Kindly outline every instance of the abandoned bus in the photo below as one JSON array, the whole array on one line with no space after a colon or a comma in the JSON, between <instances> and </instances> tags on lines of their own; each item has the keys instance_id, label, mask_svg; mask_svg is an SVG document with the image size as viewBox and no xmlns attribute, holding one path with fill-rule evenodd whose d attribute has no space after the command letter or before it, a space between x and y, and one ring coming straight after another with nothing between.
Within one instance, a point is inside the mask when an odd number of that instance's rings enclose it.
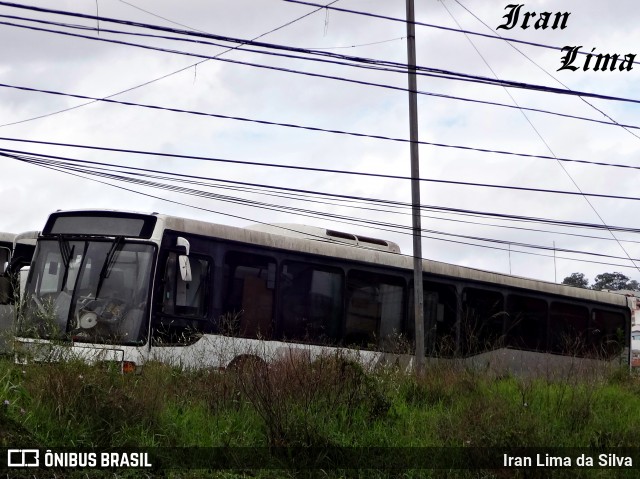
<instances>
[{"instance_id":1,"label":"abandoned bus","mask_svg":"<svg viewBox=\"0 0 640 479\"><path fill-rule=\"evenodd\" d=\"M12 302L17 291L14 290L16 285L20 286L20 281L26 281L26 275L19 276L21 271L26 272L25 268L29 267L34 252L39 232L35 231L29 231L17 235L4 233L0 233L0 278L3 278L0 282L0 304L7 304Z\"/></svg>"},{"instance_id":2,"label":"abandoned bus","mask_svg":"<svg viewBox=\"0 0 640 479\"><path fill-rule=\"evenodd\" d=\"M0 233L0 353L5 353L9 351L15 323L15 303L19 299L21 289L25 287L28 267L31 261L39 232L30 231L16 235L12 234Z\"/></svg>"},{"instance_id":3,"label":"abandoned bus","mask_svg":"<svg viewBox=\"0 0 640 479\"><path fill-rule=\"evenodd\" d=\"M11 259L14 239L15 239L16 234L0 232L0 278L5 276ZM10 295L10 284L8 280L4 281L0 280L0 303L7 303ZM4 320L4 309L0 309L0 313L2 316L2 320Z\"/></svg>"},{"instance_id":4,"label":"abandoned bus","mask_svg":"<svg viewBox=\"0 0 640 479\"><path fill-rule=\"evenodd\" d=\"M170 216L111 211L72 211L51 213L39 239L26 286L27 305L20 321L17 341L20 361L53 361L76 355L88 361L116 362L125 370L134 370L150 360L191 367L226 367L248 358L268 361L293 351L312 355L335 350L355 352L362 358L376 362L393 360L410 368L413 332L412 258L400 254L397 245L387 241L317 228L275 227L237 228ZM590 369L597 365L630 365L630 309L625 296L571 287L424 260L425 342L428 356L437 362L454 359L493 369L535 373L553 368L575 368L579 363Z\"/></svg>"}]
</instances>

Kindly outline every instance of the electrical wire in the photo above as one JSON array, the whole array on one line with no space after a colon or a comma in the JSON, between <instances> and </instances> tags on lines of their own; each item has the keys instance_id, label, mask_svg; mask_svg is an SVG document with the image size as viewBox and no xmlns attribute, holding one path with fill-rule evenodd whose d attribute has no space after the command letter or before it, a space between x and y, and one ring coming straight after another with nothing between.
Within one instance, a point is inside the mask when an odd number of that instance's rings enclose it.
<instances>
[{"instance_id":1,"label":"electrical wire","mask_svg":"<svg viewBox=\"0 0 640 479\"><path fill-rule=\"evenodd\" d=\"M410 203L349 195L330 193L287 187L280 187L250 183L243 181L236 181L178 173L169 173L175 177L187 178L191 180L202 180L223 182L232 185L240 185L244 187L269 188L290 194L315 195L347 202L383 205L387 207L407 209L411 207ZM605 230L607 226L599 224L582 223L531 217L519 216L452 208L422 205L422 210L469 216L490 217L501 220L517 221L548 224L558 226ZM290 165L280 165L265 163L248 162L202 157L132 150L126 150L93 146L43 142L32 140L23 140L28 143L49 144L76 147L100 151L129 153L174 158L229 162L237 164L267 166L271 167L298 168ZM19 155L27 155L97 166L115 167L127 170L164 174L168 172L160 170L153 170L122 165L75 159L61 156L28 152L20 150L0 148L4 152ZM616 231L632 233L640 233L640 229L616 226L608 226ZM371 173L355 172L344 172L356 175L371 175ZM411 180L409 177L395 177L399 179ZM337 172L342 170L322 170L332 172ZM305 170L310 168L301 167ZM312 171L317 169L311 167Z\"/></svg>"},{"instance_id":2,"label":"electrical wire","mask_svg":"<svg viewBox=\"0 0 640 479\"><path fill-rule=\"evenodd\" d=\"M106 96L101 99L112 98L131 91L138 89L167 78L192 68L197 68L197 66L210 60L204 59L187 66L158 77ZM96 102L98 100L93 100L82 104L59 110L17 121L9 122L10 123L0 124L0 128L13 125L20 124L40 119L49 117L77 109L87 106ZM308 13L298 17L266 32L255 37L251 40L256 40L287 27L305 18L322 9L323 8L319 8ZM234 50L237 47L232 47L216 55L218 57ZM327 6L337 3L340 0L335 0L327 4Z\"/></svg>"},{"instance_id":3,"label":"electrical wire","mask_svg":"<svg viewBox=\"0 0 640 479\"><path fill-rule=\"evenodd\" d=\"M439 25L415 21L413 23L417 26L427 27L451 32L460 33L498 40L506 40L510 42L531 46L559 51L562 51L562 47L527 41L496 35L498 34L486 34L478 32L453 28ZM359 15L374 18L392 21L405 24L407 23L406 19L399 18L375 14L368 12L360 11L337 7L328 6L323 8L330 10ZM310 6L318 6L320 5L312 2L298 0L282 0L286 2ZM589 52L577 52L586 56ZM634 61L633 64L640 64L640 62Z\"/></svg>"},{"instance_id":4,"label":"electrical wire","mask_svg":"<svg viewBox=\"0 0 640 479\"><path fill-rule=\"evenodd\" d=\"M510 40L503 37L498 33L496 31L496 36L505 40L507 44L531 63L544 73L566 89L570 89L569 87L555 76L550 73L513 44ZM579 98L587 105L611 121L605 124L612 124L621 127L637 138L640 138L636 133L629 131L628 126L619 123L609 115L599 108L582 97ZM457 4L484 26L491 31L494 30L468 8L458 0L454 0Z\"/></svg>"},{"instance_id":5,"label":"electrical wire","mask_svg":"<svg viewBox=\"0 0 640 479\"><path fill-rule=\"evenodd\" d=\"M404 176L351 171L298 166L255 162L249 162L216 158L195 157L160 153L143 152L136 150L125 150L110 148L85 147L91 149L100 149L106 151L118 151L142 154L150 154L161 156L181 157L193 159L202 159L207 161L211 161L258 166L265 166L279 168L339 174L363 176L392 179L399 179L406 180L411 178ZM473 182L468 182L427 178L418 178L418 181L432 183L500 189L506 190L523 191L539 193L587 196L592 197L611 199L635 201L640 201L640 197L579 192L561 190L503 185Z\"/></svg>"},{"instance_id":6,"label":"electrical wire","mask_svg":"<svg viewBox=\"0 0 640 479\"><path fill-rule=\"evenodd\" d=\"M126 173L152 178L165 179L197 185L248 193L253 193L291 200L305 201L311 203L341 207L348 206L355 209L371 211L378 213L398 214L408 216L412 214L408 212L370 207L357 206L361 204L379 203L380 199L349 196L294 188L251 183L244 181L237 181L149 169L99 162L75 159L64 157L9 150L0 149L8 153L59 159L65 162L86 165L91 165L91 169L113 171L117 168ZM424 217L438 220L469 224L518 230L540 233L540 232L601 240L616 241L612 238L536 229L467 221L424 215ZM412 206L408 204L385 204L385 207L395 207L409 210ZM319 200L315 197L330 198L341 202ZM625 242L640 243L640 241L622 240ZM427 206L421 209L427 210Z\"/></svg>"},{"instance_id":7,"label":"electrical wire","mask_svg":"<svg viewBox=\"0 0 640 479\"><path fill-rule=\"evenodd\" d=\"M205 196L213 198L222 198L229 201L261 207L272 208L273 204L261 202L252 202L222 195L207 193L200 190L185 189L180 187L163 185L157 183L131 179L111 174L115 171L122 173L124 172L113 169L118 168L137 171L129 171L123 173L132 175L157 178L165 180L182 181L191 184L210 186L216 186L192 180L185 180L184 177L221 181L217 179L153 170L101 163L69 159L65 160L84 164L82 168L62 166L76 171L107 176L112 179L118 179L122 181L132 181L149 186L167 188L200 196ZM5 152L5 156L30 162L42 164L52 164L59 167L66 164L57 160L50 160L48 155L19 155ZM512 241L481 238L429 230L423 230L428 233L443 234L482 241L489 241L542 249L551 249L550 247L524 244ZM331 215L333 219L339 218L351 221L355 220L380 226L405 229L409 227L391 223L372 222L368 220L363 220L350 217ZM278 206L282 210L292 210L299 213L312 214L321 216L326 213L303 209ZM552 248L557 251L576 253L583 253L581 251ZM161 173L165 176L141 174L140 171L157 173ZM105 165L109 168L97 168L93 165ZM625 258L603 255L617 259ZM597 257L600 254L594 253Z\"/></svg>"},{"instance_id":8,"label":"electrical wire","mask_svg":"<svg viewBox=\"0 0 640 479\"><path fill-rule=\"evenodd\" d=\"M239 204L277 211L295 212L297 216L314 217L327 217L335 222L353 225L358 224L368 226L380 230L391 231L402 234L404 232L387 229L393 227L410 228L399 225L360 219L342 215L337 215L305 209L278 206L261 202L254 202L197 190L142 180L134 180L117 175L71 168L70 171L74 173L83 173L119 181L123 181L143 186L163 189L189 195L221 200L221 201ZM615 259L627 259L620 257L590 252L553 248L547 246L531 245L502 240L489 239L463 235L455 235L426 229L427 232L473 240L493 243L515 245L527 248L560 251L566 253L577 254ZM39 166L46 166L64 172L63 168L53 167L45 162L34 161L33 159L21 158L15 155L4 155ZM624 267L624 265L608 263L597 261L563 257L558 258ZM550 257L550 255L544 255L524 251L509 249L513 252ZM445 241L483 247L485 246L453 240L444 240ZM491 249L507 250L498 247L486 246ZM432 239L443 240L437 237L426 237ZM403 234L412 234L407 231ZM234 217L238 215L228 215Z\"/></svg>"},{"instance_id":9,"label":"electrical wire","mask_svg":"<svg viewBox=\"0 0 640 479\"><path fill-rule=\"evenodd\" d=\"M408 139L340 130L308 126L296 124L270 121L198 111L165 107L154 105L123 101L61 92L0 83L0 88L6 88L52 95L92 100L96 102L151 109L200 116L245 122L271 126L275 126L356 137L406 143L411 143ZM597 162L544 155L536 155L532 154L466 146L423 141L417 141L418 144L423 145L502 155L509 155L527 158L533 158L600 166L604 166L633 169L640 169L639 166L628 165L604 162ZM10 142L11 138L0 138Z\"/></svg>"},{"instance_id":10,"label":"electrical wire","mask_svg":"<svg viewBox=\"0 0 640 479\"><path fill-rule=\"evenodd\" d=\"M434 78L438 78L498 86L565 95L598 98L604 100L640 103L640 100L616 96L564 89L515 81L509 80L498 80L486 77L447 70L416 66L416 74ZM41 31L45 31L82 38L136 47L168 53L211 59L282 72L299 74L312 77L323 78L379 87L406 90L401 88L367 82L363 82L333 75L324 75L285 68L208 56L179 50L162 48L122 41L76 34L14 24L6 22L0 22L1 24ZM93 16L55 10L44 9L44 10L65 15L77 16L85 18L92 18ZM402 67L393 71L399 73L406 73L406 64L397 64ZM118 20L101 17L101 21L118 21ZM195 32L186 32L186 34L196 35L205 35ZM138 23L126 21L130 24L138 25ZM166 28L164 27L154 26L154 28ZM326 55L328 52L318 52ZM1 6L7 2L0 2ZM368 59L360 59L364 61Z\"/></svg>"},{"instance_id":11,"label":"electrical wire","mask_svg":"<svg viewBox=\"0 0 640 479\"><path fill-rule=\"evenodd\" d=\"M218 56L214 57L206 57L206 61L210 59L216 59L255 67L273 69L315 77L325 78L343 81L358 84L402 91L407 91L406 88L385 84L360 81L336 76L322 75L290 69L284 69L252 63L235 61L226 59L219 59ZM610 122L597 119L533 108L526 108L527 111L531 111L584 121L594 122L601 124L620 126L626 129L640 129L640 127L633 125L625 125L610 121ZM507 105L495 102L491 102L467 98L448 95L438 94L430 92L418 91L418 94L448 99L452 99L486 105L514 108L512 105ZM57 113L67 111L99 101L100 100L96 99L81 105L48 114L42 115L27 119L3 124L0 127L13 125L22 123L36 119L47 117ZM636 101L632 99L624 99L620 97L609 97L609 99L615 99L621 101ZM111 41L106 39L82 36L82 38L104 41ZM594 94L590 94L583 92L574 92L577 96L584 95L594 96ZM125 91L102 98L104 101ZM147 46L135 44L130 45L145 48L152 48ZM181 53L176 51L163 49L162 51ZM157 79L146 83L147 84L157 80ZM203 55L194 55L201 57ZM179 70L183 71L187 68ZM521 107L521 111L525 109ZM0 22L2 24L7 22Z\"/></svg>"},{"instance_id":12,"label":"electrical wire","mask_svg":"<svg viewBox=\"0 0 640 479\"><path fill-rule=\"evenodd\" d=\"M521 113L534 132L556 160L557 164L569 179L579 193L581 193L589 207L598 218L602 224L606 226L604 219L595 206L584 193L582 189L577 182L561 162L559 161L557 156L540 132L529 118L526 112L521 110ZM466 33L465 36L495 78L497 79L498 77L471 38ZM640 272L640 268L635 264L627 250L615 235L613 231L609 231L610 235L616 242L625 255ZM456 19L443 2L441 4L453 19L460 29L461 27ZM507 94L515 105L519 107L517 102L506 87L505 89Z\"/></svg>"},{"instance_id":13,"label":"electrical wire","mask_svg":"<svg viewBox=\"0 0 640 479\"><path fill-rule=\"evenodd\" d=\"M630 199L631 198L625 197L615 197L618 198ZM480 185L483 186L489 186L494 187L494 185ZM555 192L557 191L550 190L546 190L549 192ZM585 162L588 163L590 162ZM475 183L474 185L476 185ZM607 197L609 197L608 195Z\"/></svg>"},{"instance_id":14,"label":"electrical wire","mask_svg":"<svg viewBox=\"0 0 640 479\"><path fill-rule=\"evenodd\" d=\"M621 126L628 129L640 129L640 126L632 125L622 125L616 122L602 120L546 110L537 108L528 108L520 107L520 109L567 118L609 125ZM230 51L240 49L242 44L238 44L237 46L229 48L223 52L212 57L206 57L206 59L166 75L108 96L102 97L102 99L107 99L163 79L212 59L218 59L219 56ZM514 106L500 103L455 96L423 91L418 91L417 94L447 99L450 99L492 106L498 106L506 108L514 108ZM8 126L18 124L37 119L43 118L85 106L94 103L99 100L95 99L77 106L23 120L2 124L0 127ZM407 92L406 88L370 82L361 82L347 78L333 77L343 81ZM5 22L0 22L0 24L26 28L22 25L18 25ZM248 64L252 66L268 68L268 66L253 64ZM151 48L142 45L132 44L131 45L146 48ZM64 33L51 30L43 30L54 33ZM96 30L91 27L81 27L84 29ZM94 37L81 36L82 38L95 39ZM9 17L16 18L12 16L0 15L0 17ZM110 41L100 37L100 41ZM293 71L302 74L306 74L305 72ZM232 63L247 63L230 61Z\"/></svg>"}]
</instances>

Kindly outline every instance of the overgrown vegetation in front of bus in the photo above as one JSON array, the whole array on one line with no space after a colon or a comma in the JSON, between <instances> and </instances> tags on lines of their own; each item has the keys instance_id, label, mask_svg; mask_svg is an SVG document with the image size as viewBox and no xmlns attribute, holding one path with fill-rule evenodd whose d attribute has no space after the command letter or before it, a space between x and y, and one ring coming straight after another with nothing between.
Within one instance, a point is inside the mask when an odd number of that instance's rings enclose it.
<instances>
[{"instance_id":1,"label":"overgrown vegetation in front of bus","mask_svg":"<svg viewBox=\"0 0 640 479\"><path fill-rule=\"evenodd\" d=\"M112 368L87 365L80 361L19 365L7 360L0 363L0 438L3 447L98 447L320 447L388 447L391 455L395 448L420 447L640 447L640 381L623 369L599 377L578 375L530 379L508 375L489 375L453 362L431 366L419 377L393 367L369 369L339 352L315 357L302 354L287 354L267 365L258 361L245 361L226 371L209 369L187 370L149 362L139 374L123 374ZM360 477L355 470L296 471L295 457L286 470L236 471L210 471L208 477L308 477ZM408 471L402 477L441 477L442 471ZM168 477L202 477L203 471L175 471ZM365 477L398 477L397 472L368 471ZM478 477L477 471L449 471L449 477ZM598 477L602 470L582 470L583 477ZM572 477L570 470L558 471L559 476ZM510 470L508 477L518 477L518 471ZM493 477L489 470L484 477Z\"/></svg>"}]
</instances>

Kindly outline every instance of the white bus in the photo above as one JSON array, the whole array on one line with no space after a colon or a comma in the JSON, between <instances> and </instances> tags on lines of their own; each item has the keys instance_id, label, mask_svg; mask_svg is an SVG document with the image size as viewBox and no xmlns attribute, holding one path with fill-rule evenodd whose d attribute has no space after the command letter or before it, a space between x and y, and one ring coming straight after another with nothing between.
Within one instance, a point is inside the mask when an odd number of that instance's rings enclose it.
<instances>
[{"instance_id":1,"label":"white bus","mask_svg":"<svg viewBox=\"0 0 640 479\"><path fill-rule=\"evenodd\" d=\"M237 228L171 216L111 211L64 211L51 214L39 238L26 286L28 306L19 323L19 361L48 361L77 356L89 361L117 362L125 371L135 370L152 359L186 367L225 367L248 358L267 361L284 354L317 354L339 348L375 362L393 360L411 367L413 324L412 257L402 255L392 242L330 230L286 227ZM571 287L424 260L425 343L428 357L438 361L463 361L493 369L537 374L555 368L575 371L578 364L591 371L596 365L630 366L630 304L624 296Z\"/></svg>"}]
</instances>

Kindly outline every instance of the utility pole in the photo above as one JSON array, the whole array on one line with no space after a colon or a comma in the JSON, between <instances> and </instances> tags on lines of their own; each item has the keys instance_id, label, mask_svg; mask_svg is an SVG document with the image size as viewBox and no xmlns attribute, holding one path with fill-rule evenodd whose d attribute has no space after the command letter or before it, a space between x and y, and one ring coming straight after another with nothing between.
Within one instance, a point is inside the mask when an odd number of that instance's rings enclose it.
<instances>
[{"instance_id":1,"label":"utility pole","mask_svg":"<svg viewBox=\"0 0 640 479\"><path fill-rule=\"evenodd\" d=\"M407 53L410 129L411 182L412 202L413 253L414 271L415 351L415 366L417 374L423 374L425 358L424 310L421 231L421 215L419 161L417 101L416 58L414 0L406 0L407 48Z\"/></svg>"}]
</instances>

